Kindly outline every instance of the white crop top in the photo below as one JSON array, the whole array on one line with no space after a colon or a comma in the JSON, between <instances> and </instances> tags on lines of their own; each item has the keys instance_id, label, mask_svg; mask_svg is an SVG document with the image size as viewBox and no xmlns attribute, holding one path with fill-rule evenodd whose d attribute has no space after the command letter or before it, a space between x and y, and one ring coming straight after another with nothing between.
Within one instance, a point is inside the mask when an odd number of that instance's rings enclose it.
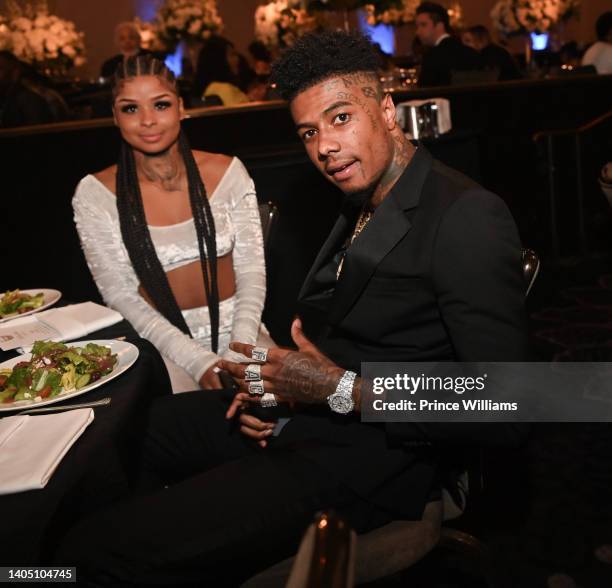
<instances>
[{"instance_id":1,"label":"white crop top","mask_svg":"<svg viewBox=\"0 0 612 588\"><path fill-rule=\"evenodd\" d=\"M106 304L120 312L133 326L140 335L153 343L159 351L184 369L197 381L208 368L219 360L218 356L174 326L144 300L138 292L139 281L133 269L121 235L115 195L91 174L79 181L73 200L74 218L86 259L95 282ZM265 295L265 267L261 226L254 185L246 169L239 159L233 158L222 179L209 199L215 222L218 257L231 252L236 283L235 306L231 336L232 340L255 344L259 330ZM150 226L150 233L162 266L168 271L199 259L198 243L193 218L184 222L164 227Z\"/></svg>"},{"instance_id":2,"label":"white crop top","mask_svg":"<svg viewBox=\"0 0 612 588\"><path fill-rule=\"evenodd\" d=\"M175 225L160 226L149 225L149 231L159 259L165 271L167 272L200 259L197 234L193 217ZM213 193L209 196L209 200L214 219L216 235L217 257L221 257L229 253L233 250L235 239L235 233L232 220L230 203L223 199L224 191L224 182L231 182L234 164L238 159L234 158Z\"/></svg>"}]
</instances>

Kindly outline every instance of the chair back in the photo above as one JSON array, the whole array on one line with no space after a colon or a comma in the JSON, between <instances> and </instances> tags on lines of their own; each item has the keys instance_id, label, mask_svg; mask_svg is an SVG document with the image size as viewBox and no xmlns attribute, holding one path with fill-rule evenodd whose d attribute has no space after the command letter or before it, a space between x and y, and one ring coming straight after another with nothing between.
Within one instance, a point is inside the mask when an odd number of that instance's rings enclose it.
<instances>
[{"instance_id":1,"label":"chair back","mask_svg":"<svg viewBox=\"0 0 612 588\"><path fill-rule=\"evenodd\" d=\"M278 217L278 208L271 201L266 203L262 203L258 205L261 222L264 246L264 250L267 251L268 249L270 236L277 221Z\"/></svg>"},{"instance_id":2,"label":"chair back","mask_svg":"<svg viewBox=\"0 0 612 588\"><path fill-rule=\"evenodd\" d=\"M532 249L522 249L522 266L526 287L525 297L528 296L538 274L540 269L540 260L537 254Z\"/></svg>"},{"instance_id":3,"label":"chair back","mask_svg":"<svg viewBox=\"0 0 612 588\"><path fill-rule=\"evenodd\" d=\"M351 588L355 585L354 576L356 535L349 525L333 511L327 511L317 515L313 524L307 529L295 558L287 584L285 588Z\"/></svg>"},{"instance_id":4,"label":"chair back","mask_svg":"<svg viewBox=\"0 0 612 588\"><path fill-rule=\"evenodd\" d=\"M442 490L444 509L444 520L452 520L462 515L466 507L468 495L481 492L484 486L483 473L483 463L482 452L479 450L473 455L467 470L461 469L451 474ZM539 272L540 262L538 255L532 249L523 249L521 253L522 261L522 270L525 282L525 297L527 297Z\"/></svg>"}]
</instances>

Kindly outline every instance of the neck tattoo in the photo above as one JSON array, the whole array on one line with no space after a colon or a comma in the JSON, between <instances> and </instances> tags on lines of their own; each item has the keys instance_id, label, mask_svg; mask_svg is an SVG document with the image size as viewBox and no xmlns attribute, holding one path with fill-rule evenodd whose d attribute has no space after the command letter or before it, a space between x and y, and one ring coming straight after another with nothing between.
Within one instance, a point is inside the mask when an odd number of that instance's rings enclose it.
<instances>
[{"instance_id":1,"label":"neck tattoo","mask_svg":"<svg viewBox=\"0 0 612 588\"><path fill-rule=\"evenodd\" d=\"M378 206L388 194L409 163L415 151L415 147L408 141L398 125L391 133L391 137L393 141L393 158L386 172L381 179L372 196L370 201L373 206Z\"/></svg>"},{"instance_id":2,"label":"neck tattoo","mask_svg":"<svg viewBox=\"0 0 612 588\"><path fill-rule=\"evenodd\" d=\"M177 157L174 157L169 153L160 156L150 157L144 155L140 167L146 180L155 184L160 184L163 189L167 191L180 191L182 188L183 170Z\"/></svg>"}]
</instances>

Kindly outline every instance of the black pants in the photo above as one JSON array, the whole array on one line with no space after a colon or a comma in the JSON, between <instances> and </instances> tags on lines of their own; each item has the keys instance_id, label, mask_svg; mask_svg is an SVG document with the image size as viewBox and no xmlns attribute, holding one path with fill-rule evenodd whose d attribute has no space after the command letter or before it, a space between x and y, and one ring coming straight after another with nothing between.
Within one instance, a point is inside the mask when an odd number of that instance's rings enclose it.
<instances>
[{"instance_id":1,"label":"black pants","mask_svg":"<svg viewBox=\"0 0 612 588\"><path fill-rule=\"evenodd\" d=\"M248 577L295 552L304 531L318 510L332 506L352 512L363 512L363 520L372 521L372 513L327 472L274 441L264 450L250 443L224 415L227 405L222 393L202 391L160 399L153 405L143 459L146 479L150 485L154 476L167 485L116 505L82 521L70 531L60 547L56 559L58 563L77 566L77 579L85 585L176 585L194 583L206 586L236 586Z\"/></svg>"}]
</instances>

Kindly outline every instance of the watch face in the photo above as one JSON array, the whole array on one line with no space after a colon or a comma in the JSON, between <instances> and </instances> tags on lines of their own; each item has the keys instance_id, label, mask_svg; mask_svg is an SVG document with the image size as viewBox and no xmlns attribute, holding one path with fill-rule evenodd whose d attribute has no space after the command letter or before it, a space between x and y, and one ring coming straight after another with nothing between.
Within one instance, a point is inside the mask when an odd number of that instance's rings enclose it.
<instances>
[{"instance_id":1,"label":"watch face","mask_svg":"<svg viewBox=\"0 0 612 588\"><path fill-rule=\"evenodd\" d=\"M329 397L329 405L331 409L335 412L342 414L347 414L354 408L354 403L351 396L347 395L339 394L334 394Z\"/></svg>"}]
</instances>

